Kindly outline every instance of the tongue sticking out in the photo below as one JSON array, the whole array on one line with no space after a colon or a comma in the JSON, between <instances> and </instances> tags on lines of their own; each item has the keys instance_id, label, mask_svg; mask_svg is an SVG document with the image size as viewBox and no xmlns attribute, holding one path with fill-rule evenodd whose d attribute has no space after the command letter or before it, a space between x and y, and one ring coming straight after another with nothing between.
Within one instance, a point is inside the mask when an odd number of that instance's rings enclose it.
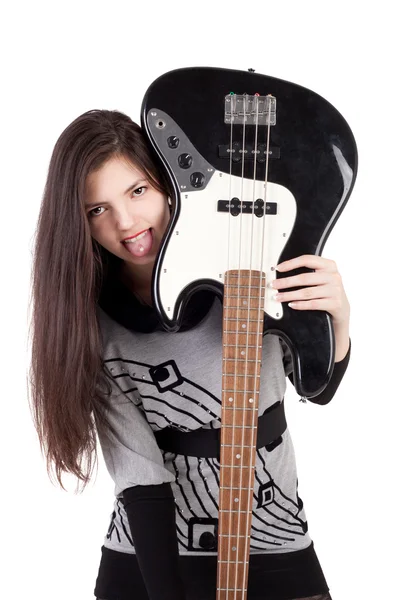
<instances>
[{"instance_id":1,"label":"tongue sticking out","mask_svg":"<svg viewBox=\"0 0 400 600\"><path fill-rule=\"evenodd\" d=\"M141 257L145 256L150 252L152 245L153 239L152 234L150 228L143 237L137 241L130 243L124 243L125 248L135 257Z\"/></svg>"}]
</instances>

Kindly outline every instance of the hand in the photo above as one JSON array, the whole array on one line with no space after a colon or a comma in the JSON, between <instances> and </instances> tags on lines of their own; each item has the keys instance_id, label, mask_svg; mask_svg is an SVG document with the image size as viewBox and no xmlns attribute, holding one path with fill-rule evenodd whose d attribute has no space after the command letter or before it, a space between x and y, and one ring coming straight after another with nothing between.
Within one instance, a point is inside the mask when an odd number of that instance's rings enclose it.
<instances>
[{"instance_id":1,"label":"hand","mask_svg":"<svg viewBox=\"0 0 400 600\"><path fill-rule=\"evenodd\" d=\"M334 261L314 255L303 255L281 263L275 267L277 271L284 272L303 267L315 269L314 272L304 273L294 276L276 279L268 285L273 288L280 290L297 286L304 286L300 289L289 292L278 292L275 299L280 302L289 302L290 308L297 310L325 310L332 316L332 323L334 327L336 343L336 349L335 362L341 360L347 352L349 344L349 329L350 307L343 285L341 276Z\"/></svg>"},{"instance_id":2,"label":"hand","mask_svg":"<svg viewBox=\"0 0 400 600\"><path fill-rule=\"evenodd\" d=\"M346 322L349 318L350 307L336 263L331 260L314 255L303 255L284 262L276 266L276 270L284 272L303 267L314 268L316 272L304 273L290 277L275 279L270 286L279 290L297 286L307 286L295 291L278 293L275 298L280 302L290 302L289 307L298 310L323 310L330 313L334 322L338 324Z\"/></svg>"}]
</instances>

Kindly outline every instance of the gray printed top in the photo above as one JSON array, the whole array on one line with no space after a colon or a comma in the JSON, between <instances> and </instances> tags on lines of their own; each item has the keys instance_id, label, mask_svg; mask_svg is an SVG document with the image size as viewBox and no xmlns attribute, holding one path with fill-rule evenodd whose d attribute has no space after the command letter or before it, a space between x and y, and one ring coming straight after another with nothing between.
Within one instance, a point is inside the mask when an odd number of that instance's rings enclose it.
<instances>
[{"instance_id":1,"label":"gray printed top","mask_svg":"<svg viewBox=\"0 0 400 600\"><path fill-rule=\"evenodd\" d=\"M99 305L98 316L104 347L104 364L111 381L113 392L107 403L107 416L109 427L106 432L98 425L98 434L106 466L115 484L115 502L104 544L109 549L127 553L135 553L121 491L132 486L170 483L175 497L177 534L180 554L203 555L216 554L216 550L206 550L198 543L204 530L214 533L218 516L219 464L217 459L187 457L160 450L153 433L171 425L184 431L220 427L222 367L222 304L216 297L207 315L195 328L175 334L160 330L148 333L133 331L116 322ZM297 476L295 456L290 434L287 428L280 444L269 452L265 447L257 450L250 553L282 553L303 549L311 544L305 511L297 492ZM268 334L263 337L263 346L259 409L259 415L285 396L286 376L293 370L288 347L275 335ZM153 378L154 368L163 365L162 382Z\"/></svg>"}]
</instances>

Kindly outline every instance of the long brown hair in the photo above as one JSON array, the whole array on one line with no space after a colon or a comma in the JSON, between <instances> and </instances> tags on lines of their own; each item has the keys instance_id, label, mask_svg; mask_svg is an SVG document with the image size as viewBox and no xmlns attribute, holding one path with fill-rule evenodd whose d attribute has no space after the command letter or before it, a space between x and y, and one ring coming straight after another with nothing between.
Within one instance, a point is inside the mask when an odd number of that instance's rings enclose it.
<instances>
[{"instance_id":1,"label":"long brown hair","mask_svg":"<svg viewBox=\"0 0 400 600\"><path fill-rule=\"evenodd\" d=\"M102 247L92 238L84 205L85 182L89 174L99 169L112 157L123 157L143 172L151 184L159 191L167 193L168 185L156 166L139 126L122 112L103 110L91 110L76 118L62 133L55 145L50 162L35 234L31 280L32 289L30 301L33 305L30 327L32 331L32 348L29 381L32 396L31 408L42 451L47 461L47 473L51 477L52 467L63 490L62 476L63 472L75 475L85 488L97 463L96 438L96 419L104 420L102 407L111 390L103 365L101 336L96 313L98 299L107 269L121 260Z\"/></svg>"}]
</instances>

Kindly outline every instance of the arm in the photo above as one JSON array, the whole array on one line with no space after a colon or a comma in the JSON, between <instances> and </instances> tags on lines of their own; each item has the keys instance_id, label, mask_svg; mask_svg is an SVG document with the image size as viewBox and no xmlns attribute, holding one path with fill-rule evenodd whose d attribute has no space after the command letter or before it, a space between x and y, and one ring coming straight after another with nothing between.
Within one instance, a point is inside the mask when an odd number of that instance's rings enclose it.
<instances>
[{"instance_id":1,"label":"arm","mask_svg":"<svg viewBox=\"0 0 400 600\"><path fill-rule=\"evenodd\" d=\"M163 484L131 487L123 491L124 506L127 513L130 528L136 551L137 559L150 600L184 600L185 596L183 586L179 572L179 555L176 531L175 508L174 500L170 483Z\"/></svg>"},{"instance_id":2,"label":"arm","mask_svg":"<svg viewBox=\"0 0 400 600\"><path fill-rule=\"evenodd\" d=\"M122 496L140 569L150 600L184 600L184 593L179 571L179 558L175 516L175 506L170 483L175 480L174 475L164 467L163 457L155 439L154 434L143 413L128 397L111 377L112 394L105 403L105 424L97 423L97 429L107 469L115 483L115 495Z\"/></svg>"},{"instance_id":3,"label":"arm","mask_svg":"<svg viewBox=\"0 0 400 600\"><path fill-rule=\"evenodd\" d=\"M315 271L278 279L272 282L271 287L282 290L288 287L301 286L310 286L290 292L279 292L275 297L282 302L289 302L288 306L294 310L323 310L330 313L334 330L335 342L335 365L331 379L323 392L309 401L319 404L327 404L333 397L346 371L350 356L349 322L350 318L350 305L346 295L341 277L335 262L315 255L303 255L282 263L276 267L277 271L284 272L301 267L306 267ZM290 379L293 385L291 357L287 355L288 349L285 343L283 360L285 367L285 373Z\"/></svg>"},{"instance_id":4,"label":"arm","mask_svg":"<svg viewBox=\"0 0 400 600\"><path fill-rule=\"evenodd\" d=\"M350 338L347 352L341 360L335 362L333 372L330 381L322 393L312 398L307 398L310 402L322 405L328 404L335 394L346 371L350 359L351 349L351 341ZM287 374L292 384L294 383L292 371Z\"/></svg>"}]
</instances>

